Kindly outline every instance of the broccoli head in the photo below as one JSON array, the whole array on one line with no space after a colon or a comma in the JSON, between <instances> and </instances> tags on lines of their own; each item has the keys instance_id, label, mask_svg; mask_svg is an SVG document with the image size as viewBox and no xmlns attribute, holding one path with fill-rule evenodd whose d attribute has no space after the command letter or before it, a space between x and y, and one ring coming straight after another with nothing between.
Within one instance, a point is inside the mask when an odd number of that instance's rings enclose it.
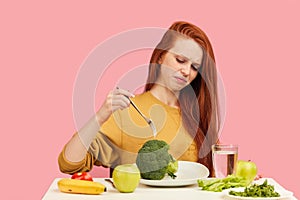
<instances>
[{"instance_id":1,"label":"broccoli head","mask_svg":"<svg viewBox=\"0 0 300 200\"><path fill-rule=\"evenodd\" d=\"M150 140L145 143L144 144L138 152L136 163L141 173L141 177L145 179L156 180L160 180L167 174L174 178L176 177L174 173L178 170L174 168L174 162L177 166L178 168L177 161L168 153L169 147L169 146L165 141L159 140Z\"/></svg>"}]
</instances>

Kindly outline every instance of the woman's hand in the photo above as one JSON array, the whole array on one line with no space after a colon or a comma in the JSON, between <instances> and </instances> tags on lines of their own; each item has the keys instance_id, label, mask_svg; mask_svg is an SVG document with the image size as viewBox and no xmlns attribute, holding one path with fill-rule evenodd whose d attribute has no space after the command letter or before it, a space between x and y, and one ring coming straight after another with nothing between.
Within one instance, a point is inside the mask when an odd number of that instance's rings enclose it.
<instances>
[{"instance_id":1,"label":"woman's hand","mask_svg":"<svg viewBox=\"0 0 300 200\"><path fill-rule=\"evenodd\" d=\"M101 107L100 108L97 113L97 118L100 126L106 121L107 121L113 112L119 109L123 109L129 107L130 103L129 99L126 97L134 97L134 95L128 91L118 88L111 91L110 91Z\"/></svg>"}]
</instances>

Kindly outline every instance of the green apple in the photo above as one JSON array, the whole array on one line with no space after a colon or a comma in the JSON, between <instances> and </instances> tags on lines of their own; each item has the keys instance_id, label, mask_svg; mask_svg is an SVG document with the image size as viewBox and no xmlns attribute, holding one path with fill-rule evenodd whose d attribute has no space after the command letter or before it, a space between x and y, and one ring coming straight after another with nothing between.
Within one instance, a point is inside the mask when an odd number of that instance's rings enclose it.
<instances>
[{"instance_id":1,"label":"green apple","mask_svg":"<svg viewBox=\"0 0 300 200\"><path fill-rule=\"evenodd\" d=\"M112 176L114 184L116 188L119 192L128 193L134 192L134 191L138 185L140 180L140 172L138 168L135 164L125 164L121 165L118 165L113 171L113 172Z\"/></svg>"},{"instance_id":2,"label":"green apple","mask_svg":"<svg viewBox=\"0 0 300 200\"><path fill-rule=\"evenodd\" d=\"M250 161L238 160L237 163L235 175L239 177L243 177L244 178L250 183L253 181L257 174L257 167L255 163Z\"/></svg>"}]
</instances>

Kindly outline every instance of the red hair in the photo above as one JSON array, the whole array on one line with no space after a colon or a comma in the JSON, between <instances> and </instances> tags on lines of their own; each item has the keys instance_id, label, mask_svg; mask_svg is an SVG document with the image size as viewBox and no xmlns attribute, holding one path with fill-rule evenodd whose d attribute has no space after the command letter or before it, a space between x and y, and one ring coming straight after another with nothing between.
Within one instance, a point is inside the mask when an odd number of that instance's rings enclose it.
<instances>
[{"instance_id":1,"label":"red hair","mask_svg":"<svg viewBox=\"0 0 300 200\"><path fill-rule=\"evenodd\" d=\"M159 60L167 51L173 47L174 43L178 37L182 37L192 39L200 45L203 51L203 56L201 66L198 71L199 72L194 80L187 86L180 91L179 100L180 109L184 127L193 138L197 145L198 151L199 152L198 161L208 167L210 171L210 175L214 177L214 173L212 165L211 145L216 143L218 139L219 119L219 114L217 90L217 71L215 63L215 59L212 46L206 34L199 27L186 22L180 21L172 24L171 26L164 35L152 54L150 61L148 79L145 87L145 91L149 91L155 83L159 74L160 70Z\"/></svg>"}]
</instances>

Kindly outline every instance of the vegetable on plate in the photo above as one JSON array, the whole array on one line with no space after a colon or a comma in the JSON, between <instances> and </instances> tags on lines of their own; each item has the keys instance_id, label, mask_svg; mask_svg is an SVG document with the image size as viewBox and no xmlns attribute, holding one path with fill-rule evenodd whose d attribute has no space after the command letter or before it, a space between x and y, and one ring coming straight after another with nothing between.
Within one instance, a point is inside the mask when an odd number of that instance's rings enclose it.
<instances>
[{"instance_id":1,"label":"vegetable on plate","mask_svg":"<svg viewBox=\"0 0 300 200\"><path fill-rule=\"evenodd\" d=\"M230 195L245 197L280 197L280 193L276 192L273 185L269 185L266 179L262 184L254 184L249 186L244 189L244 191L230 191L229 194Z\"/></svg>"},{"instance_id":2,"label":"vegetable on plate","mask_svg":"<svg viewBox=\"0 0 300 200\"><path fill-rule=\"evenodd\" d=\"M249 183L246 179L242 177L238 177L233 175L228 175L227 177L223 178L204 179L201 179L197 180L198 184L198 186L202 188L202 190L210 191L215 192L220 192L226 189L240 187L246 187Z\"/></svg>"},{"instance_id":3,"label":"vegetable on plate","mask_svg":"<svg viewBox=\"0 0 300 200\"><path fill-rule=\"evenodd\" d=\"M168 153L169 147L169 146L165 141L161 140L150 140L146 142L145 142L143 146L139 149L138 154L136 159L136 163L141 173L141 177L144 179L153 180L160 180L162 179L167 175L174 179L176 178L175 172L176 173L178 169L178 161L173 158L171 154Z\"/></svg>"}]
</instances>

